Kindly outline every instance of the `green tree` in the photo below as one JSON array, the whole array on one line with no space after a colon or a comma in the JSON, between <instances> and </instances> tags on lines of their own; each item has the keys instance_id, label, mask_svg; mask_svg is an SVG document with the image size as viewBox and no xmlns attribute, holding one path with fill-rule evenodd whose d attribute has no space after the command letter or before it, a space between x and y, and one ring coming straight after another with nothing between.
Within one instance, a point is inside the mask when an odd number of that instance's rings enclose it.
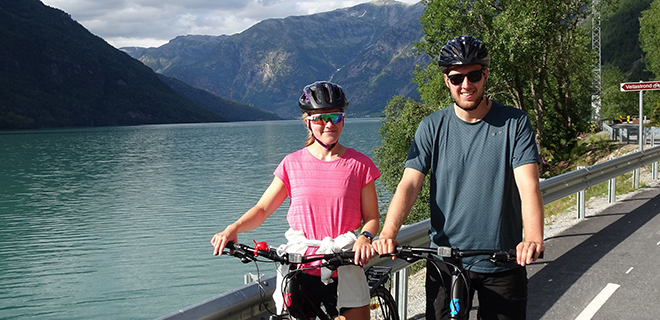
<instances>
[{"instance_id":1,"label":"green tree","mask_svg":"<svg viewBox=\"0 0 660 320\"><path fill-rule=\"evenodd\" d=\"M526 111L532 118L537 135L537 143L551 153L572 148L575 144L577 136L588 128L590 114L591 72L595 63L595 55L590 48L589 30L581 26L591 12L591 0L531 0L527 1L513 0L498 1L450 0L422 0L427 7L421 21L425 35L424 40L416 45L421 51L435 58L444 44L450 39L458 35L473 35L487 44L493 58L488 93L494 99ZM423 95L429 85L438 91L436 77L442 77L435 67L431 66L424 71L426 82L419 83L422 99L436 96ZM427 103L437 104L437 101L423 100Z\"/></svg>"},{"instance_id":2,"label":"green tree","mask_svg":"<svg viewBox=\"0 0 660 320\"><path fill-rule=\"evenodd\" d=\"M382 137L383 144L374 150L374 158L377 162L382 175L380 181L388 192L394 193L402 174L409 149L419 123L422 119L438 109L428 104L423 104L411 99L407 99L401 96L395 96L384 109L383 125L379 131ZM411 211L405 223L408 224L428 218L429 214L428 206L429 200L429 178L427 177L423 185L418 198Z\"/></svg>"},{"instance_id":3,"label":"green tree","mask_svg":"<svg viewBox=\"0 0 660 320\"><path fill-rule=\"evenodd\" d=\"M602 114L603 118L612 117L615 121L619 121L619 116L623 116L624 121L628 115L637 116L639 111L638 95L630 92L621 92L620 88L620 84L627 81L626 75L617 66L612 66L610 67L604 68L602 78L603 78L601 100L602 98Z\"/></svg>"}]
</instances>

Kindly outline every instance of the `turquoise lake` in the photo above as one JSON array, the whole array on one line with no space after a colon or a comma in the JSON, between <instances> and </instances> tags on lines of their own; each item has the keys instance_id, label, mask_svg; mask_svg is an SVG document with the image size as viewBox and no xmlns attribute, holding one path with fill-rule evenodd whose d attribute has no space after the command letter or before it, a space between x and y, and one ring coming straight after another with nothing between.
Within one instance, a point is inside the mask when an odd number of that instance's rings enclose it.
<instances>
[{"instance_id":1,"label":"turquoise lake","mask_svg":"<svg viewBox=\"0 0 660 320\"><path fill-rule=\"evenodd\" d=\"M213 256L210 238L253 206L272 179L272 172L285 155L303 147L307 131L300 120L98 128L0 132L0 305L0 319L153 319L214 297L224 292L243 285L243 275L256 272L253 264L243 264L235 258ZM341 142L372 157L374 147L381 145L380 119L347 119ZM277 245L284 241L286 202L260 228L239 236L240 242L249 243L254 239ZM275 266L265 265L260 272L271 274Z\"/></svg>"}]
</instances>

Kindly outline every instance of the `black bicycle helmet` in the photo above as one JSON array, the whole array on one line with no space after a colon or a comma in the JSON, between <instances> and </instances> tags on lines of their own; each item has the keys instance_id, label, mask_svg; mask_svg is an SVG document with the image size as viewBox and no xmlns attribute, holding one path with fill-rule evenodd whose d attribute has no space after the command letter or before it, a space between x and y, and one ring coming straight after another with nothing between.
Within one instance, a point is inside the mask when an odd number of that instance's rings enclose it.
<instances>
[{"instance_id":1,"label":"black bicycle helmet","mask_svg":"<svg viewBox=\"0 0 660 320\"><path fill-rule=\"evenodd\" d=\"M490 64L491 58L484 43L471 36L460 36L448 41L446 45L442 47L438 60L438 62L441 72L445 73L448 68L452 66L459 65L480 64L487 68Z\"/></svg>"},{"instance_id":2,"label":"black bicycle helmet","mask_svg":"<svg viewBox=\"0 0 660 320\"><path fill-rule=\"evenodd\" d=\"M306 112L318 110L337 109L343 111L347 108L349 103L345 96L343 89L338 85L331 82L323 81L318 81L304 87L298 102L302 112Z\"/></svg>"}]
</instances>

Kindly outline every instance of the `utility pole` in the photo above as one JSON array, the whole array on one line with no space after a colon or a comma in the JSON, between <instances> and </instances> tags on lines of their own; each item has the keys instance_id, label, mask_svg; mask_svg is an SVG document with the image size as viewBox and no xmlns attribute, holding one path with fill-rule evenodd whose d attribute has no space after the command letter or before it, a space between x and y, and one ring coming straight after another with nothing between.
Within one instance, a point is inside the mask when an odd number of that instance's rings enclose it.
<instances>
[{"instance_id":1,"label":"utility pole","mask_svg":"<svg viewBox=\"0 0 660 320\"><path fill-rule=\"evenodd\" d=\"M592 0L592 49L596 52L598 61L596 66L593 71L593 82L592 105L592 121L600 122L601 118L601 104L602 82L602 75L601 36L601 18L599 0Z\"/></svg>"}]
</instances>

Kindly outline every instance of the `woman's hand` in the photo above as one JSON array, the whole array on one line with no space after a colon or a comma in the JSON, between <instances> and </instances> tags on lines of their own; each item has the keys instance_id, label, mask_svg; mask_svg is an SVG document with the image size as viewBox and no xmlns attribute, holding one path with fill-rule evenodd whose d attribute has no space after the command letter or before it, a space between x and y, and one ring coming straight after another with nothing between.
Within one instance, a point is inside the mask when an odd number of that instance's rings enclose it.
<instances>
[{"instance_id":1,"label":"woman's hand","mask_svg":"<svg viewBox=\"0 0 660 320\"><path fill-rule=\"evenodd\" d=\"M214 235L210 242L214 248L213 254L216 255L221 254L229 241L236 242L238 241L237 235L238 235L234 228L230 225L223 231Z\"/></svg>"},{"instance_id":2,"label":"woman's hand","mask_svg":"<svg viewBox=\"0 0 660 320\"><path fill-rule=\"evenodd\" d=\"M355 251L354 263L357 265L366 265L369 261L375 255L375 251L370 241L367 237L363 236L359 236L355 243L353 247L353 251Z\"/></svg>"}]
</instances>

